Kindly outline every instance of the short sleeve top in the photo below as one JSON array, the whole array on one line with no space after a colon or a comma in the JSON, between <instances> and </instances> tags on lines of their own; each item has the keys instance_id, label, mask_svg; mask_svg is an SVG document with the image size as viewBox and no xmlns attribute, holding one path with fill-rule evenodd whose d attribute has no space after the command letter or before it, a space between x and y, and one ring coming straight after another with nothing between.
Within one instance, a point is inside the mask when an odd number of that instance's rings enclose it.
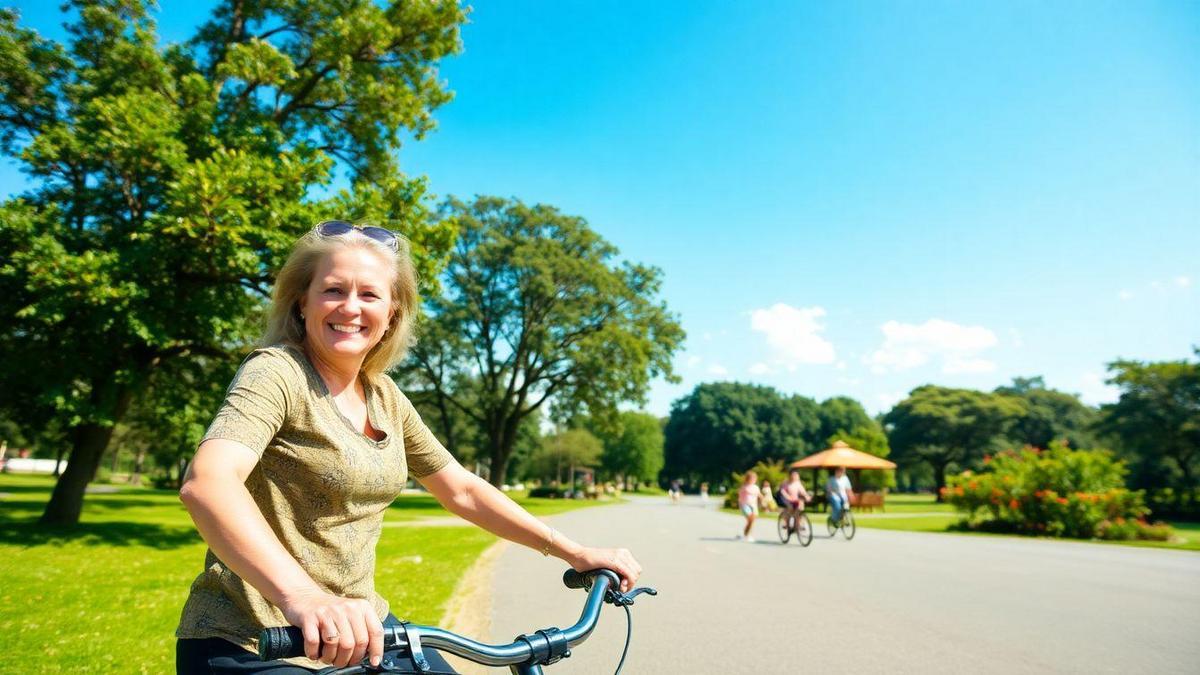
<instances>
[{"instance_id":1,"label":"short sleeve top","mask_svg":"<svg viewBox=\"0 0 1200 675\"><path fill-rule=\"evenodd\" d=\"M317 584L332 594L370 600L382 620L388 614L388 604L374 589L375 546L379 538L384 511L399 494L409 476L425 477L455 461L422 421L411 403L388 376L363 377L369 422L384 435L378 442L363 434L340 413L319 374L299 349L283 345L257 349L244 360L203 440L229 439L246 445L260 458L244 485L286 550L297 560ZM282 612L228 568L209 550L206 554L204 571L193 582L176 634L178 638L222 638L254 651L261 628L287 624Z\"/></svg>"}]
</instances>

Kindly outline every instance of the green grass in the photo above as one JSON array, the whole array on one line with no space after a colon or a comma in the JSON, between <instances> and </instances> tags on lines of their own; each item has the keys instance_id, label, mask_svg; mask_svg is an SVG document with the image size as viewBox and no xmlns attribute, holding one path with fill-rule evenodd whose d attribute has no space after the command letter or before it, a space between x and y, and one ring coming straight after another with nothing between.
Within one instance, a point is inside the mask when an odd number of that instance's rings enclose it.
<instances>
[{"instance_id":1,"label":"green grass","mask_svg":"<svg viewBox=\"0 0 1200 675\"><path fill-rule=\"evenodd\" d=\"M71 672L160 673L173 672L174 630L190 583L201 570L205 548L175 492L123 487L112 493L87 495L80 525L69 529L44 528L36 523L53 485L49 477L0 474L0 635L5 635L4 673ZM421 623L437 623L459 578L496 538L478 529L466 527L385 527L378 547L377 586L397 615ZM386 516L389 521L449 516L429 495L403 495ZM521 499L516 500L540 516L597 503Z\"/></svg>"}]
</instances>

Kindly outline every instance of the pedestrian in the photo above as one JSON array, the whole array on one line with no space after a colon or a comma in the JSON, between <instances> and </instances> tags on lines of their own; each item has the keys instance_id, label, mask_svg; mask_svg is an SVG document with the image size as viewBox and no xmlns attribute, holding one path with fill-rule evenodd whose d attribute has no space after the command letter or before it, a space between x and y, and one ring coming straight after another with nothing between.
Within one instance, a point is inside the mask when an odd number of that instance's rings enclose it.
<instances>
[{"instance_id":1,"label":"pedestrian","mask_svg":"<svg viewBox=\"0 0 1200 675\"><path fill-rule=\"evenodd\" d=\"M770 513L779 509L773 495L770 482L764 479L760 488L759 505L761 511L765 513Z\"/></svg>"},{"instance_id":2,"label":"pedestrian","mask_svg":"<svg viewBox=\"0 0 1200 675\"><path fill-rule=\"evenodd\" d=\"M744 529L737 537L752 543L756 541L751 532L752 528L758 513L758 499L761 491L757 483L757 473L751 469L744 476L742 485L739 490L738 497L739 509L747 520Z\"/></svg>"},{"instance_id":3,"label":"pedestrian","mask_svg":"<svg viewBox=\"0 0 1200 675\"><path fill-rule=\"evenodd\" d=\"M702 506L707 505L709 498L709 484L706 482L702 482L699 489L699 495L700 501Z\"/></svg>"},{"instance_id":4,"label":"pedestrian","mask_svg":"<svg viewBox=\"0 0 1200 675\"><path fill-rule=\"evenodd\" d=\"M627 550L583 547L535 518L494 487L461 466L424 424L409 400L386 373L404 357L419 306L415 274L406 242L386 229L327 220L299 239L278 275L261 345L243 361L189 468L179 495L209 548L202 571L192 584L177 630L176 666L179 673L307 673L322 666L382 662L383 622L399 625L375 587L376 548L384 513L412 475L449 511L495 534L563 560L578 571L609 567L620 575L623 589L631 589L642 569ZM302 628L306 659L260 662L254 651L261 628L290 624ZM450 669L441 657L425 650L436 671Z\"/></svg>"}]
</instances>

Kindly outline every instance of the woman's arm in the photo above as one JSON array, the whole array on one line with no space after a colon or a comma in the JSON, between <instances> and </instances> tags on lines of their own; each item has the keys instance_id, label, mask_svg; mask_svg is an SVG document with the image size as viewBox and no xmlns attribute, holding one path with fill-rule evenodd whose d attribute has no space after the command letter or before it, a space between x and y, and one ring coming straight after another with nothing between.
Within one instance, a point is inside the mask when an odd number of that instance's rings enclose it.
<instances>
[{"instance_id":1,"label":"woman's arm","mask_svg":"<svg viewBox=\"0 0 1200 675\"><path fill-rule=\"evenodd\" d=\"M621 578L621 590L626 591L632 589L643 570L627 549L585 547L571 540L531 515L499 490L476 475L468 471L456 462L452 462L436 472L419 480L424 487L448 510L498 536L533 549L562 559L578 571L606 568L616 571Z\"/></svg>"},{"instance_id":2,"label":"woman's arm","mask_svg":"<svg viewBox=\"0 0 1200 675\"><path fill-rule=\"evenodd\" d=\"M343 598L324 592L282 545L243 484L259 460L254 452L241 442L222 439L210 439L201 444L184 480L179 496L205 541L222 563L260 592L267 600L281 609L289 622L303 630L306 656L342 667L369 654L372 664L378 665L382 656L382 626L368 600ZM323 635L328 648L320 650Z\"/></svg>"}]
</instances>

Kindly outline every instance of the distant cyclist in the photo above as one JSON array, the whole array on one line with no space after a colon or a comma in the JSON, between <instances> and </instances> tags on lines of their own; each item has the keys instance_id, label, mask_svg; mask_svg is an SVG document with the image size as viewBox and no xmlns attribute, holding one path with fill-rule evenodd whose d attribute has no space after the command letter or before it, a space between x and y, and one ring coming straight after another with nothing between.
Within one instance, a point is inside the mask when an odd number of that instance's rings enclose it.
<instances>
[{"instance_id":1,"label":"distant cyclist","mask_svg":"<svg viewBox=\"0 0 1200 675\"><path fill-rule=\"evenodd\" d=\"M803 511L805 503L811 501L811 496L802 483L799 470L794 469L789 472L788 479L781 486L778 494L780 507L788 510L789 516L795 516L798 512Z\"/></svg>"},{"instance_id":2,"label":"distant cyclist","mask_svg":"<svg viewBox=\"0 0 1200 675\"><path fill-rule=\"evenodd\" d=\"M833 523L840 521L843 510L849 508L853 494L851 483L844 467L837 467L829 477L826 486L827 498L831 508Z\"/></svg>"}]
</instances>

